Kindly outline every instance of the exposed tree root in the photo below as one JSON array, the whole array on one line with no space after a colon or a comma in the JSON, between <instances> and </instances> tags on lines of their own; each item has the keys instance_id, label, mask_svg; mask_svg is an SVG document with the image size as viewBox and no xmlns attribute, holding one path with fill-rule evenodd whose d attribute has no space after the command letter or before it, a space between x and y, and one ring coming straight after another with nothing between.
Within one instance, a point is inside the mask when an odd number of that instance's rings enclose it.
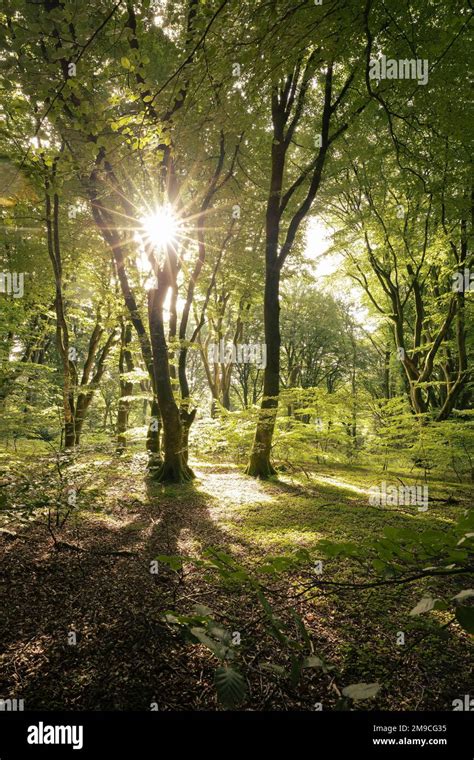
<instances>
[{"instance_id":1,"label":"exposed tree root","mask_svg":"<svg viewBox=\"0 0 474 760\"><path fill-rule=\"evenodd\" d=\"M250 461L245 471L245 474L254 477L265 479L275 476L277 472L270 462L269 458L263 457L256 457L252 456Z\"/></svg>"},{"instance_id":2,"label":"exposed tree root","mask_svg":"<svg viewBox=\"0 0 474 760\"><path fill-rule=\"evenodd\" d=\"M71 543L63 541L57 541L53 535L54 547L57 551L66 550L102 556L129 556L131 557L138 556L138 553L126 550L97 550L86 549ZM0 536L12 541L21 540L29 542L40 543L42 540L29 536L25 536L9 530L1 528L0 531Z\"/></svg>"},{"instance_id":3,"label":"exposed tree root","mask_svg":"<svg viewBox=\"0 0 474 760\"><path fill-rule=\"evenodd\" d=\"M133 557L138 556L138 553L126 550L112 550L108 551L102 550L97 551L83 548L71 543L62 541L55 541L54 547L59 551L66 550L102 556L128 556Z\"/></svg>"},{"instance_id":4,"label":"exposed tree root","mask_svg":"<svg viewBox=\"0 0 474 760\"><path fill-rule=\"evenodd\" d=\"M176 461L172 462L162 462L162 463L151 476L154 481L165 483L183 483L188 482L195 478L195 474L187 464L183 461Z\"/></svg>"}]
</instances>

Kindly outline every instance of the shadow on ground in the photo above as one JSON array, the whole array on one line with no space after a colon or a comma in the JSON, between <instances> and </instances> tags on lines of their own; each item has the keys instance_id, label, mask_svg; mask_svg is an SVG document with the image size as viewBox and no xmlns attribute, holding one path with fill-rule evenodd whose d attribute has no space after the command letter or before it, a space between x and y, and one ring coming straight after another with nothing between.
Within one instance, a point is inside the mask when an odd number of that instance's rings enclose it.
<instances>
[{"instance_id":1,"label":"shadow on ground","mask_svg":"<svg viewBox=\"0 0 474 760\"><path fill-rule=\"evenodd\" d=\"M150 572L150 562L160 554L197 554L214 545L242 558L254 558L302 543L310 546L319 537L365 539L371 530L381 532L385 524L410 524L415 528L428 524L426 515L383 514L369 508L353 492L322 483L308 487L287 481L260 483L242 475L234 468L200 469L198 481L182 487L165 487L132 475L116 479L102 511L88 512L68 521L56 539L71 546L58 551L42 521L20 531L22 538L1 538L4 609L0 629L2 647L0 697L25 699L26 709L77 710L148 710L154 701L160 710L189 709L215 709L212 657L203 648L186 646L161 623L160 614L173 606L177 596L188 603L224 602L197 572L187 577L184 587L179 577L164 567L157 575ZM333 649L349 679L354 673L362 680L372 680L379 669L381 678L388 651L391 658L401 656L393 641L387 641L387 604L400 605L399 596L380 597L366 594L358 600L317 599L310 609L307 622L321 644ZM418 699L425 699L426 709L440 706L439 692L463 691L464 666L456 667L456 687L452 685L454 661L465 644L432 643L413 665L421 682L405 703L412 708ZM319 690L328 686L317 673L312 696L293 693L280 694L280 702L269 704L280 709L310 707ZM243 599L230 600L243 619L247 615ZM432 524L442 523L447 517L442 513L428 516ZM414 673L404 673L400 689L406 688L407 677L415 684ZM431 678L427 702L424 678ZM252 708L262 709L258 696ZM440 674L433 673L439 662Z\"/></svg>"}]
</instances>

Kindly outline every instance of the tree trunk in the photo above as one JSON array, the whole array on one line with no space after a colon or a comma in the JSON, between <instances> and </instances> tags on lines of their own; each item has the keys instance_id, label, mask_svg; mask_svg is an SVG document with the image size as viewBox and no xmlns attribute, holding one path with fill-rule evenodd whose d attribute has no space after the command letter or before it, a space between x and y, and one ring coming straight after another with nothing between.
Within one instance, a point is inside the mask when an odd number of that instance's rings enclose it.
<instances>
[{"instance_id":1,"label":"tree trunk","mask_svg":"<svg viewBox=\"0 0 474 760\"><path fill-rule=\"evenodd\" d=\"M182 442L183 458L187 464L188 458L189 434L191 426L195 418L197 409L194 409L190 412L181 407L180 413L182 424Z\"/></svg>"},{"instance_id":2,"label":"tree trunk","mask_svg":"<svg viewBox=\"0 0 474 760\"><path fill-rule=\"evenodd\" d=\"M231 407L230 402L230 389L229 385L226 384L223 388L222 403L223 408L229 411Z\"/></svg>"},{"instance_id":3,"label":"tree trunk","mask_svg":"<svg viewBox=\"0 0 474 760\"><path fill-rule=\"evenodd\" d=\"M102 331L100 328L96 335L92 334L89 346L89 351L84 366L75 409L75 446L79 445L84 422L89 407L94 397L95 393L104 373L106 364L106 360L115 343L117 335L115 329L111 333L101 350L97 354L96 351ZM95 370L91 379L90 376L94 359L96 363Z\"/></svg>"},{"instance_id":4,"label":"tree trunk","mask_svg":"<svg viewBox=\"0 0 474 760\"><path fill-rule=\"evenodd\" d=\"M267 273L266 277L264 301L265 338L267 349L267 364L264 370L264 378L263 397L252 451L246 474L266 479L277 473L270 461L273 434L278 406L280 363L279 291L280 279L280 269L275 265Z\"/></svg>"},{"instance_id":5,"label":"tree trunk","mask_svg":"<svg viewBox=\"0 0 474 760\"><path fill-rule=\"evenodd\" d=\"M158 403L155 396L151 402L151 421L148 427L147 431L146 448L149 454L151 467L155 463L161 461L160 442L160 437L162 428L161 417Z\"/></svg>"},{"instance_id":6,"label":"tree trunk","mask_svg":"<svg viewBox=\"0 0 474 760\"><path fill-rule=\"evenodd\" d=\"M390 349L385 350L384 361L384 396L387 400L391 398L391 386L390 369L391 353Z\"/></svg>"},{"instance_id":7,"label":"tree trunk","mask_svg":"<svg viewBox=\"0 0 474 760\"><path fill-rule=\"evenodd\" d=\"M75 435L75 429L74 420L65 420L64 427L64 448L68 449L69 448L73 448L75 445L76 436Z\"/></svg>"},{"instance_id":8,"label":"tree trunk","mask_svg":"<svg viewBox=\"0 0 474 760\"><path fill-rule=\"evenodd\" d=\"M293 246L298 229L308 213L319 189L328 146L330 120L335 111L332 101L332 86L333 64L329 62L326 72L324 90L324 103L321 124L321 145L311 165L311 171L304 171L292 185L283 193L286 154L303 111L307 92L314 71L316 51L308 57L303 72L299 61L291 74L287 76L282 86L274 86L272 93L272 112L273 138L271 148L271 178L266 210L265 231L265 279L264 312L265 337L267 352L267 364L264 371L263 398L252 451L246 474L266 478L276 473L270 461L272 441L278 406L280 363L280 313L279 297L280 273L285 261ZM290 217L282 245L279 245L280 225L285 210L296 189L302 184L309 176L309 185L303 200ZM332 137L331 142L343 132L341 127ZM341 103L345 93L341 94L336 102Z\"/></svg>"},{"instance_id":9,"label":"tree trunk","mask_svg":"<svg viewBox=\"0 0 474 760\"><path fill-rule=\"evenodd\" d=\"M154 366L150 342L133 292L130 285L126 269L126 249L115 226L113 217L99 200L96 185L96 171L91 174L92 186L90 195L94 219L101 233L104 240L111 248L120 285L129 316L138 338L143 360L149 375L152 389L155 395L155 383ZM149 463L153 466L160 458L159 439L159 420L155 430L149 430L147 437L147 449L152 456ZM109 175L113 184L115 180L114 174L109 171ZM152 404L152 411L157 408L156 403L154 408ZM126 197L121 193L120 198Z\"/></svg>"},{"instance_id":10,"label":"tree trunk","mask_svg":"<svg viewBox=\"0 0 474 760\"><path fill-rule=\"evenodd\" d=\"M79 447L80 443L80 440L84 422L86 413L90 402L87 402L87 398L85 394L79 394L76 405L76 409L74 431L74 444Z\"/></svg>"},{"instance_id":11,"label":"tree trunk","mask_svg":"<svg viewBox=\"0 0 474 760\"><path fill-rule=\"evenodd\" d=\"M54 302L56 317L56 338L58 351L60 355L63 367L63 394L64 428L63 444L65 448L73 448L75 444L75 413L74 390L76 375L75 367L70 357L69 333L65 315L62 282L62 266L59 227L59 197L57 193L53 193L53 204L51 204L51 186L49 178L46 182L46 219L48 252L53 268L56 289ZM57 167L53 167L53 178Z\"/></svg>"},{"instance_id":12,"label":"tree trunk","mask_svg":"<svg viewBox=\"0 0 474 760\"><path fill-rule=\"evenodd\" d=\"M194 474L187 464L185 457L185 450L186 446L183 440L183 428L178 407L175 401L172 388L169 369L168 349L165 336L163 314L163 305L168 287L159 283L158 288L148 291L148 310L155 379L158 402L163 426L163 461L159 466L154 474L154 478L160 482L184 482L193 478Z\"/></svg>"},{"instance_id":13,"label":"tree trunk","mask_svg":"<svg viewBox=\"0 0 474 760\"><path fill-rule=\"evenodd\" d=\"M116 450L120 455L126 448L127 444L126 435L128 427L128 419L131 404L129 398L133 392L133 382L123 378L123 374L132 372L134 368L133 358L130 348L132 337L132 328L130 323L125 324L122 320L121 331L121 344L119 361L120 383L120 396L118 404L117 423L117 446Z\"/></svg>"}]
</instances>

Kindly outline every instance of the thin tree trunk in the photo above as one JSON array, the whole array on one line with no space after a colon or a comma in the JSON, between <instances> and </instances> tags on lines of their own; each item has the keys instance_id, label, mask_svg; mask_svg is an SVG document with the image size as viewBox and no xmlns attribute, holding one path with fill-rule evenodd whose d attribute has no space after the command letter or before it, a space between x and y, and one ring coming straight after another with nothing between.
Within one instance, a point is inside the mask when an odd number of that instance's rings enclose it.
<instances>
[{"instance_id":1,"label":"thin tree trunk","mask_svg":"<svg viewBox=\"0 0 474 760\"><path fill-rule=\"evenodd\" d=\"M106 360L116 341L117 335L115 328L107 339L104 345L96 356L96 349L103 331L100 327L98 330L94 330L90 341L88 355L85 362L75 410L75 445L79 446L82 431L86 415L105 370ZM94 360L96 361L96 367L92 377L90 380L90 374ZM99 325L100 316L98 314L98 319L96 327Z\"/></svg>"},{"instance_id":2,"label":"thin tree trunk","mask_svg":"<svg viewBox=\"0 0 474 760\"><path fill-rule=\"evenodd\" d=\"M56 314L56 333L57 347L63 364L63 411L64 429L63 444L66 449L73 448L75 444L75 403L74 399L75 369L70 359L69 333L65 315L62 287L62 267L59 228L59 198L57 193L53 193L53 204L51 204L51 186L48 180L46 186L46 212L47 244L49 256L52 264L56 289L54 305Z\"/></svg>"},{"instance_id":3,"label":"thin tree trunk","mask_svg":"<svg viewBox=\"0 0 474 760\"><path fill-rule=\"evenodd\" d=\"M118 402L117 423L117 453L121 454L125 451L127 444L127 435L129 413L131 404L129 398L133 392L133 383L130 379L125 379L124 375L133 371L134 367L132 353L130 347L132 336L132 327L130 323L125 323L122 319L121 332L121 342L119 362L120 382L120 397Z\"/></svg>"}]
</instances>

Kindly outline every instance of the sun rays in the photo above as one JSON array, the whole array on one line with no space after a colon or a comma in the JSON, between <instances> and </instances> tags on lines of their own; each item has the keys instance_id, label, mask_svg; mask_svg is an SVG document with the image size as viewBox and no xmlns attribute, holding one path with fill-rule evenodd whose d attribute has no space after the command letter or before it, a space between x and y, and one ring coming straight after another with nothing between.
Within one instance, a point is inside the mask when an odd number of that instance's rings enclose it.
<instances>
[{"instance_id":1,"label":"sun rays","mask_svg":"<svg viewBox=\"0 0 474 760\"><path fill-rule=\"evenodd\" d=\"M158 206L150 213L145 215L138 220L141 226L140 233L143 237L145 243L152 246L156 249L161 250L165 249L169 246L176 247L177 242L182 229L182 221L169 203L162 206Z\"/></svg>"}]
</instances>

